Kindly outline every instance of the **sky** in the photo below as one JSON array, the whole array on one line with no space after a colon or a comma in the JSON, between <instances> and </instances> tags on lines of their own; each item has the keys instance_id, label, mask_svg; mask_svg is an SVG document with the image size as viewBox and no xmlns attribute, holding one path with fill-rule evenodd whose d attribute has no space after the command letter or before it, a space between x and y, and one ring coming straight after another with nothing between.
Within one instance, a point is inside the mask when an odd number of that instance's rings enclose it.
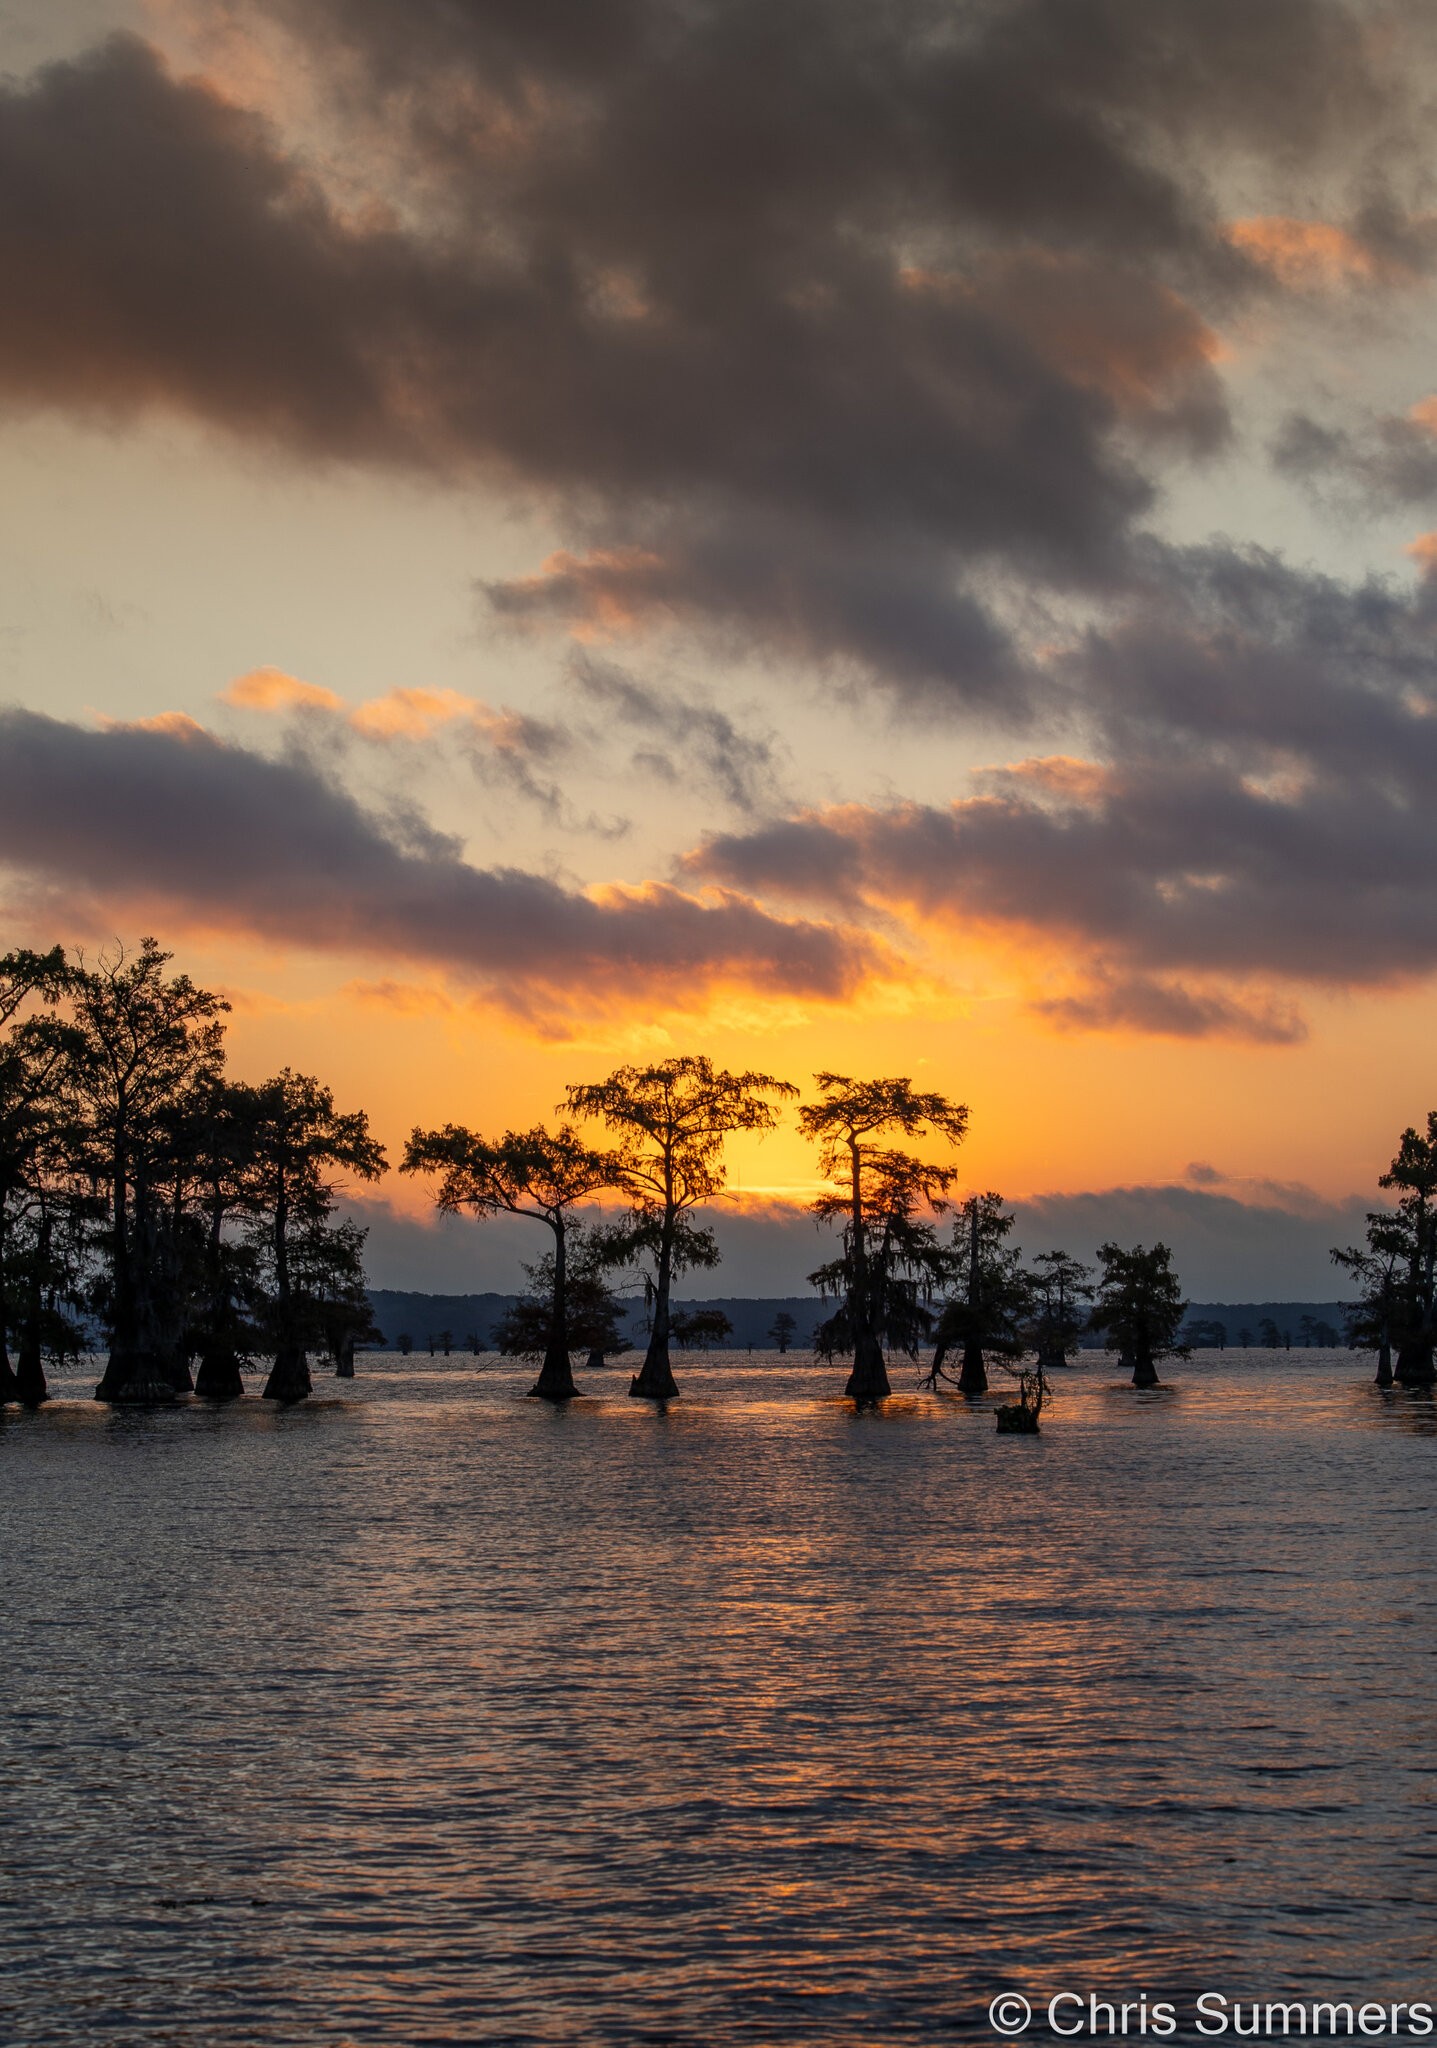
<instances>
[{"instance_id":1,"label":"sky","mask_svg":"<svg viewBox=\"0 0 1437 2048\"><path fill-rule=\"evenodd\" d=\"M1034 1231L1167 1238L1197 1298L1335 1294L1327 1247L1352 1239L1401 1129L1429 1109L1437 940L1437 299L1436 20L1421 0L721 0L0 0L0 895L11 940L96 946L153 931L231 1004L231 1063L254 1079L286 1063L322 1074L396 1152L415 1122L518 1127L552 1115L567 1083L690 1049L810 1085L815 1070L907 1074L970 1105L961 1185L1003 1191ZM791 1122L735 1147L721 1292L795 1292L811 1262L814 1161ZM364 1209L378 1285L511 1286L520 1239L432 1226L422 1187L392 1178Z\"/></svg>"}]
</instances>

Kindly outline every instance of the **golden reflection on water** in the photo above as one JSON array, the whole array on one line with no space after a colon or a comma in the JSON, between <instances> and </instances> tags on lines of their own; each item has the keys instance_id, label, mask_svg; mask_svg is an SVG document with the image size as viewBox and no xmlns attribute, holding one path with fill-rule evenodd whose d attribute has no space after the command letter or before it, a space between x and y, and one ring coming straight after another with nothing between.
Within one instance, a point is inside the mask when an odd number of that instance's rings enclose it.
<instances>
[{"instance_id":1,"label":"golden reflection on water","mask_svg":"<svg viewBox=\"0 0 1437 2048\"><path fill-rule=\"evenodd\" d=\"M1421 1996L1410 1971L1431 1891L1417 1815L1431 1810L1424 1748L1396 1738L1429 1723L1432 1606L1426 1536L1432 1401L1377 1392L1348 1354L1227 1352L1172 1366L1172 1389L1138 1395L1100 1358L1065 1372L1039 1440L997 1437L993 1406L901 1388L881 1413L857 1415L806 1359L688 1360L667 1413L627 1400L627 1373L584 1376L585 1397L561 1414L522 1397L528 1376L492 1361L364 1358L359 1381L283 1414L257 1402L134 1416L96 1408L79 1378L47 1412L0 1421L8 1597L10 1767L0 1785L7 1858L0 1952L17 2041L259 2048L302 2041L840 2043L982 2040L992 1993L1072 1987L1179 1998L1217 1983L1243 1994Z\"/></svg>"}]
</instances>

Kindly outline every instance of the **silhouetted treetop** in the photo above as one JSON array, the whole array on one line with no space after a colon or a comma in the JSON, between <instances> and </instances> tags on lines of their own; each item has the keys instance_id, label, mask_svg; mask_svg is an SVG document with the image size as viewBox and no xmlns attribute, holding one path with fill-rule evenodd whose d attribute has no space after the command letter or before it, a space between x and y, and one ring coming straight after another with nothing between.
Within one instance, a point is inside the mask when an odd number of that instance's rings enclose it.
<instances>
[{"instance_id":1,"label":"silhouetted treetop","mask_svg":"<svg viewBox=\"0 0 1437 2048\"><path fill-rule=\"evenodd\" d=\"M467 1209L479 1216L507 1213L530 1215L551 1223L556 1212L619 1184L625 1161L624 1154L588 1146L571 1124L564 1123L552 1131L540 1125L490 1141L463 1126L451 1124L431 1131L414 1128L399 1168L407 1174L426 1172L438 1175L435 1204L448 1214Z\"/></svg>"},{"instance_id":2,"label":"silhouetted treetop","mask_svg":"<svg viewBox=\"0 0 1437 2048\"><path fill-rule=\"evenodd\" d=\"M779 1111L773 1099L797 1096L793 1085L758 1071L733 1072L717 1068L704 1056L679 1056L645 1067L626 1065L601 1082L568 1087L565 1100L572 1113L601 1122L625 1140L625 1187L637 1203L690 1207L714 1198L727 1184L722 1152L727 1138L739 1132L769 1130L777 1124Z\"/></svg>"},{"instance_id":3,"label":"silhouetted treetop","mask_svg":"<svg viewBox=\"0 0 1437 2048\"><path fill-rule=\"evenodd\" d=\"M825 1070L814 1075L824 1100L799 1108L799 1127L820 1146L820 1170L830 1176L848 1170L845 1155L863 1147L863 1140L883 1130L916 1138L930 1131L956 1146L966 1136L970 1118L967 1105L953 1103L937 1092L915 1090L909 1077L891 1077L863 1081Z\"/></svg>"}]
</instances>

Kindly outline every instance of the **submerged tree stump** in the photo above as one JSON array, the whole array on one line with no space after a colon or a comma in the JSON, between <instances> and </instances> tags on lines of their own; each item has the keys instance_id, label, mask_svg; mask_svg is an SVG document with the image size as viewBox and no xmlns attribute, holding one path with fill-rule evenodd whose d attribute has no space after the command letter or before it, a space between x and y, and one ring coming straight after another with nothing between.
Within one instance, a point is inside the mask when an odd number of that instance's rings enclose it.
<instances>
[{"instance_id":1,"label":"submerged tree stump","mask_svg":"<svg viewBox=\"0 0 1437 2048\"><path fill-rule=\"evenodd\" d=\"M999 1433L1017 1433L1040 1434L1039 1410L1021 1402L1001 1405L996 1412L997 1429Z\"/></svg>"}]
</instances>

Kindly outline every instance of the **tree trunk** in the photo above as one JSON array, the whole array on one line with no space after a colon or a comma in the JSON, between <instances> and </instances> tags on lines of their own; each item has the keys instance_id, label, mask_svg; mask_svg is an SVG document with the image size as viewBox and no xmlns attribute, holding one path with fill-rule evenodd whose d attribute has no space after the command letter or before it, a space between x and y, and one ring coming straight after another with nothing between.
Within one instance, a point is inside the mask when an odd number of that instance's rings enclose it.
<instances>
[{"instance_id":1,"label":"tree trunk","mask_svg":"<svg viewBox=\"0 0 1437 2048\"><path fill-rule=\"evenodd\" d=\"M549 1332L545 1353L537 1380L529 1392L531 1397L562 1403L575 1397L578 1391L573 1379L568 1344L566 1247L566 1233L562 1213L557 1213L549 1219L555 1238L554 1279Z\"/></svg>"},{"instance_id":2,"label":"tree trunk","mask_svg":"<svg viewBox=\"0 0 1437 2048\"><path fill-rule=\"evenodd\" d=\"M27 1408L36 1409L48 1399L48 1390L44 1368L41 1331L43 1309L42 1274L49 1257L50 1241L50 1225L48 1216L42 1216L34 1262L27 1292L25 1323L19 1344L15 1377L17 1397Z\"/></svg>"},{"instance_id":3,"label":"tree trunk","mask_svg":"<svg viewBox=\"0 0 1437 2048\"><path fill-rule=\"evenodd\" d=\"M845 1396L854 1400L858 1406L874 1405L891 1394L891 1387L881 1344L871 1332L865 1330L855 1334L854 1363L845 1387Z\"/></svg>"},{"instance_id":4,"label":"tree trunk","mask_svg":"<svg viewBox=\"0 0 1437 2048\"><path fill-rule=\"evenodd\" d=\"M273 1364L261 1396L289 1406L308 1398L313 1389L306 1349L294 1332L292 1299L289 1276L287 1231L288 1211L288 1189L282 1168L276 1182L273 1236L276 1285L276 1347Z\"/></svg>"},{"instance_id":5,"label":"tree trunk","mask_svg":"<svg viewBox=\"0 0 1437 2048\"><path fill-rule=\"evenodd\" d=\"M971 1396L982 1395L988 1391L989 1384L984 1361L981 1338L971 1334L964 1342L962 1364L957 1384L959 1392ZM979 1252L979 1222L978 1197L973 1195L970 1219L970 1252L967 1302L970 1326L981 1330L981 1270Z\"/></svg>"},{"instance_id":6,"label":"tree trunk","mask_svg":"<svg viewBox=\"0 0 1437 2048\"><path fill-rule=\"evenodd\" d=\"M302 1346L291 1340L281 1344L277 1351L263 1391L263 1398L287 1405L295 1404L309 1397L313 1390L311 1374L306 1353Z\"/></svg>"},{"instance_id":7,"label":"tree trunk","mask_svg":"<svg viewBox=\"0 0 1437 2048\"><path fill-rule=\"evenodd\" d=\"M578 1390L573 1378L570 1358L567 1349L558 1347L551 1337L536 1381L529 1391L531 1396L557 1403L562 1403L575 1397Z\"/></svg>"},{"instance_id":8,"label":"tree trunk","mask_svg":"<svg viewBox=\"0 0 1437 2048\"><path fill-rule=\"evenodd\" d=\"M355 1369L354 1360L356 1344L355 1338L352 1333L341 1338L336 1359L336 1377L350 1379L355 1378Z\"/></svg>"},{"instance_id":9,"label":"tree trunk","mask_svg":"<svg viewBox=\"0 0 1437 2048\"><path fill-rule=\"evenodd\" d=\"M217 1196L211 1206L207 1250L208 1306L194 1387L197 1397L224 1402L243 1397L245 1391L241 1369L241 1360L232 1337L234 1320L231 1301L224 1281L222 1241L223 1207Z\"/></svg>"},{"instance_id":10,"label":"tree trunk","mask_svg":"<svg viewBox=\"0 0 1437 2048\"><path fill-rule=\"evenodd\" d=\"M605 1353L601 1346L590 1347L586 1361L586 1370L591 1371L603 1370L606 1364Z\"/></svg>"},{"instance_id":11,"label":"tree trunk","mask_svg":"<svg viewBox=\"0 0 1437 2048\"><path fill-rule=\"evenodd\" d=\"M962 1364L957 1384L961 1393L972 1396L980 1395L988 1392L989 1384L981 1344L975 1339L969 1339L964 1343Z\"/></svg>"},{"instance_id":12,"label":"tree trunk","mask_svg":"<svg viewBox=\"0 0 1437 2048\"><path fill-rule=\"evenodd\" d=\"M1389 1331L1384 1324L1381 1337L1378 1356L1378 1364L1375 1382L1379 1387L1390 1388L1394 1381Z\"/></svg>"},{"instance_id":13,"label":"tree trunk","mask_svg":"<svg viewBox=\"0 0 1437 2048\"><path fill-rule=\"evenodd\" d=\"M851 1184L851 1224L853 1280L848 1309L854 1338L854 1361L843 1392L859 1407L874 1405L892 1393L882 1347L872 1327L865 1219L862 1206L861 1157L856 1138L850 1138Z\"/></svg>"},{"instance_id":14,"label":"tree trunk","mask_svg":"<svg viewBox=\"0 0 1437 2048\"><path fill-rule=\"evenodd\" d=\"M18 1383L10 1362L6 1338L6 1285L5 1248L3 1234L3 1209L0 1207L0 1406L19 1400Z\"/></svg>"},{"instance_id":15,"label":"tree trunk","mask_svg":"<svg viewBox=\"0 0 1437 2048\"><path fill-rule=\"evenodd\" d=\"M14 1398L30 1409L38 1408L49 1398L38 1326L27 1325L18 1348Z\"/></svg>"},{"instance_id":16,"label":"tree trunk","mask_svg":"<svg viewBox=\"0 0 1437 2048\"><path fill-rule=\"evenodd\" d=\"M104 1373L93 1398L118 1405L151 1406L172 1405L178 1397L163 1363L135 1346L123 1352L112 1346Z\"/></svg>"},{"instance_id":17,"label":"tree trunk","mask_svg":"<svg viewBox=\"0 0 1437 2048\"><path fill-rule=\"evenodd\" d=\"M241 1370L241 1361L233 1349L216 1344L207 1347L201 1352L194 1390L198 1397L219 1401L225 1401L242 1397L245 1391Z\"/></svg>"},{"instance_id":18,"label":"tree trunk","mask_svg":"<svg viewBox=\"0 0 1437 2048\"><path fill-rule=\"evenodd\" d=\"M654 1322L641 1371L631 1378L629 1396L663 1402L677 1396L679 1390L671 1368L669 1350L670 1328L670 1296L672 1272L673 1222L672 1214L666 1211L661 1240L655 1290Z\"/></svg>"},{"instance_id":19,"label":"tree trunk","mask_svg":"<svg viewBox=\"0 0 1437 2048\"><path fill-rule=\"evenodd\" d=\"M1437 1380L1437 1370L1434 1366L1434 1350L1432 1336L1425 1334L1400 1342L1395 1370L1395 1379L1398 1384L1411 1388L1431 1388Z\"/></svg>"},{"instance_id":20,"label":"tree trunk","mask_svg":"<svg viewBox=\"0 0 1437 2048\"><path fill-rule=\"evenodd\" d=\"M1145 1342L1135 1346L1133 1362L1132 1384L1136 1387L1152 1387L1160 1384L1156 1366L1152 1358L1149 1345Z\"/></svg>"},{"instance_id":21,"label":"tree trunk","mask_svg":"<svg viewBox=\"0 0 1437 2048\"><path fill-rule=\"evenodd\" d=\"M115 1295L111 1346L105 1371L93 1398L120 1405L153 1406L173 1404L177 1397L168 1363L156 1344L150 1286L153 1275L153 1231L144 1176L137 1183L134 1226L139 1245L131 1246L125 1170L117 1163L113 1198L119 1224L114 1233Z\"/></svg>"}]
</instances>

